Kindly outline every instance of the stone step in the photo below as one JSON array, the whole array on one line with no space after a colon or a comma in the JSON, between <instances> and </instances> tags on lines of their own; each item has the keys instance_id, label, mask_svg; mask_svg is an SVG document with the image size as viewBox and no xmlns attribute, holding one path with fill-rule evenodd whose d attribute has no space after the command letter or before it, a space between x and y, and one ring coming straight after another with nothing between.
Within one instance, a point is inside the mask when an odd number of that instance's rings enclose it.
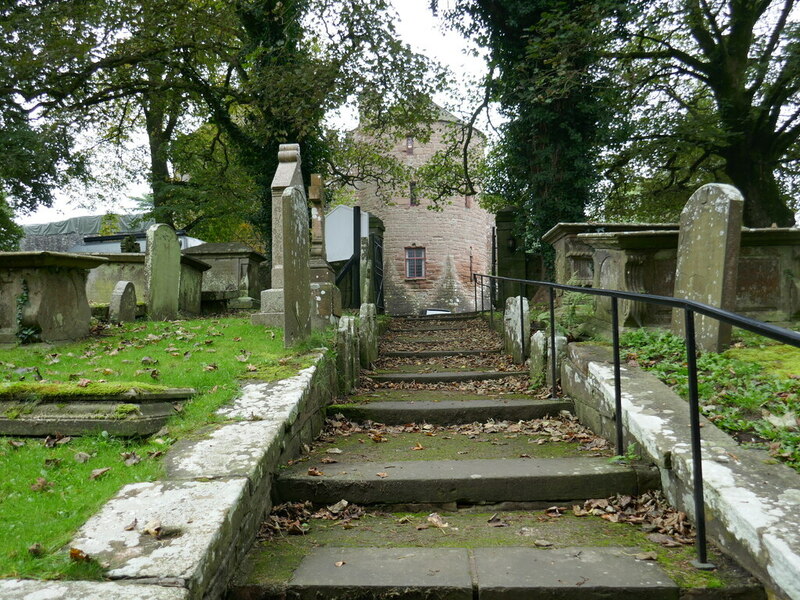
<instances>
[{"instance_id":1,"label":"stone step","mask_svg":"<svg viewBox=\"0 0 800 600\"><path fill-rule=\"evenodd\" d=\"M458 321L479 319L480 315L480 312L466 312L462 313L441 314L433 315L421 315L415 316L395 317L395 322L401 322L406 321L410 322L421 321L435 321L439 320L444 321Z\"/></svg>"},{"instance_id":2,"label":"stone step","mask_svg":"<svg viewBox=\"0 0 800 600\"><path fill-rule=\"evenodd\" d=\"M438 513L440 529L429 521L429 511L418 513L365 512L358 517L334 519L298 517L309 526L305 535L277 535L254 545L239 569L227 597L233 600L303 598L305 594L317 599L424 598L495 598L609 600L620 598L679 598L674 581L680 585L680 597L698 600L764 600L763 589L716 550L710 547L710 558L718 568L714 572L698 571L688 564L694 549L690 546L664 547L648 539L648 533L635 525L611 522L599 517L576 517L568 510L558 518L541 511L463 511ZM648 552L653 560L638 560L635 555Z\"/></svg>"},{"instance_id":3,"label":"stone step","mask_svg":"<svg viewBox=\"0 0 800 600\"><path fill-rule=\"evenodd\" d=\"M473 350L455 350L439 350L417 351L386 351L381 353L381 357L408 358L428 358L458 356L471 356L489 354L499 354L501 349Z\"/></svg>"},{"instance_id":4,"label":"stone step","mask_svg":"<svg viewBox=\"0 0 800 600\"><path fill-rule=\"evenodd\" d=\"M366 375L374 382L379 383L431 383L464 382L486 380L495 380L518 376L528 376L528 371L464 371L462 372L413 373L379 373Z\"/></svg>"},{"instance_id":5,"label":"stone step","mask_svg":"<svg viewBox=\"0 0 800 600\"><path fill-rule=\"evenodd\" d=\"M392 425L411 423L449 424L484 422L490 419L512 421L536 419L549 415L557 415L561 410L573 410L573 403L562 399L550 400L526 399L488 399L428 401L422 400L386 401L358 404L333 405L328 408L329 414L340 413L350 420L358 422L371 421Z\"/></svg>"},{"instance_id":6,"label":"stone step","mask_svg":"<svg viewBox=\"0 0 800 600\"><path fill-rule=\"evenodd\" d=\"M315 549L303 558L285 589L288 598L308 599L435 598L445 600L493 600L547 598L562 600L585 600L589 598L613 598L617 600L679 600L679 587L658 565L634 559L637 548L601 548L575 547L558 550L546 550L531 548L478 548L471 550L460 548L346 548L327 547Z\"/></svg>"},{"instance_id":7,"label":"stone step","mask_svg":"<svg viewBox=\"0 0 800 600\"><path fill-rule=\"evenodd\" d=\"M392 462L342 462L326 465L322 476L310 475L308 463L298 463L283 471L276 481L275 492L280 501L310 501L316 504L331 504L343 499L356 504L479 504L510 502L539 503L564 502L611 496L618 493L632 495L652 488L654 482L647 471L640 474L630 466L610 463L607 458L559 458L537 459L510 459L404 461Z\"/></svg>"}]
</instances>

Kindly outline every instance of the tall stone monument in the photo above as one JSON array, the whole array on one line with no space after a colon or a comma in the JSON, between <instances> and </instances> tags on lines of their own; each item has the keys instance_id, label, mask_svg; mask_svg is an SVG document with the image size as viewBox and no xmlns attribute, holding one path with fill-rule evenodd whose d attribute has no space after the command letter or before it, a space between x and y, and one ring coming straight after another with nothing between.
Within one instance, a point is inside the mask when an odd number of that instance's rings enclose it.
<instances>
[{"instance_id":1,"label":"tall stone monument","mask_svg":"<svg viewBox=\"0 0 800 600\"><path fill-rule=\"evenodd\" d=\"M147 244L145 260L145 272L148 293L147 308L147 315L149 320L172 320L177 318L179 303L179 295L181 268L180 244L174 231L168 224L155 224L148 229L146 234Z\"/></svg>"},{"instance_id":2,"label":"tall stone monument","mask_svg":"<svg viewBox=\"0 0 800 600\"><path fill-rule=\"evenodd\" d=\"M335 286L335 272L326 259L325 252L324 224L325 216L324 188L321 175L313 174L311 178L311 185L309 189L309 200L311 204L311 254L309 263L311 274L312 328L317 329L323 329L336 320L341 314L341 294L339 288Z\"/></svg>"},{"instance_id":3,"label":"tall stone monument","mask_svg":"<svg viewBox=\"0 0 800 600\"><path fill-rule=\"evenodd\" d=\"M292 186L302 189L303 184L301 170L300 148L298 144L281 144L278 153L279 163L271 185L272 205L272 251L271 289L261 291L261 312L253 314L250 321L254 324L275 327L284 327L284 240L282 203L283 193L286 188Z\"/></svg>"},{"instance_id":4,"label":"tall stone monument","mask_svg":"<svg viewBox=\"0 0 800 600\"><path fill-rule=\"evenodd\" d=\"M689 299L730 311L735 310L737 275L744 198L735 187L724 184L707 184L698 189L691 197L681 213L674 292L674 297ZM702 351L719 352L729 344L731 326L712 318L695 314L695 323L697 346ZM673 310L672 328L675 335L684 335L684 310Z\"/></svg>"},{"instance_id":5,"label":"tall stone monument","mask_svg":"<svg viewBox=\"0 0 800 600\"><path fill-rule=\"evenodd\" d=\"M301 178L299 145L280 145L278 169L272 183L272 236L272 252L273 258L272 281L273 288L262 292L261 297L262 311L251 316L251 323L284 328L285 346L290 346L310 335L310 274L309 263L310 249L307 201Z\"/></svg>"}]
</instances>

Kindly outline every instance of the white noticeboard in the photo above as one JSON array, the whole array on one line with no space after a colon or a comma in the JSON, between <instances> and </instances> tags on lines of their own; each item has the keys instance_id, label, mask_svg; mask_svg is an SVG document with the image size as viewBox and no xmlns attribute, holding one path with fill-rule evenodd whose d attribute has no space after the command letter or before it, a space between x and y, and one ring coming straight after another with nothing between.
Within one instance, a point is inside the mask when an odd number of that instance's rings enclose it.
<instances>
[{"instance_id":1,"label":"white noticeboard","mask_svg":"<svg viewBox=\"0 0 800 600\"><path fill-rule=\"evenodd\" d=\"M325 244L326 258L328 262L336 262L350 259L353 254L353 207L343 205L338 205L325 216ZM369 238L369 212L361 211L361 238Z\"/></svg>"}]
</instances>

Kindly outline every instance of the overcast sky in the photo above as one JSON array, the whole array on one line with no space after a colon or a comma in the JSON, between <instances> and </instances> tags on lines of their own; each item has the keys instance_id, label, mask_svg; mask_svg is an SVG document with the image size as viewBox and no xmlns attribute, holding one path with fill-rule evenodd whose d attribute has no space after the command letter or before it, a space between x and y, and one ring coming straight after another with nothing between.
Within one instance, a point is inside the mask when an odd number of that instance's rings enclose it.
<instances>
[{"instance_id":1,"label":"overcast sky","mask_svg":"<svg viewBox=\"0 0 800 600\"><path fill-rule=\"evenodd\" d=\"M459 81L467 82L483 73L485 69L483 59L466 54L467 44L459 34L451 31L443 31L438 20L432 16L428 6L430 0L392 0L399 17L397 26L399 35L417 51L434 58L451 69ZM80 202L71 199L65 194L57 193L57 199L52 208L42 208L28 215L18 216L15 220L21 224L35 224L62 220L76 216L107 213L111 211L120 212L132 211L136 205L126 197L142 195L147 192L147 185L133 185L112 203L104 205L99 204L93 209L79 206ZM449 104L453 99L442 97L435 99L441 104Z\"/></svg>"}]
</instances>

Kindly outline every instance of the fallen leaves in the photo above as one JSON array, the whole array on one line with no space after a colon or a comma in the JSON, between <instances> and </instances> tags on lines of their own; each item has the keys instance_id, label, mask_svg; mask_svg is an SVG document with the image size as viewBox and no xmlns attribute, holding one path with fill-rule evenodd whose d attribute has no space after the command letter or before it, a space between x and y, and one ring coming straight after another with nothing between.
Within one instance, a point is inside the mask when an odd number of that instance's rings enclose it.
<instances>
[{"instance_id":1,"label":"fallen leaves","mask_svg":"<svg viewBox=\"0 0 800 600\"><path fill-rule=\"evenodd\" d=\"M388 477L388 473L384 472L379 472L375 474L377 475L376 476L383 479Z\"/></svg>"},{"instance_id":2,"label":"fallen leaves","mask_svg":"<svg viewBox=\"0 0 800 600\"><path fill-rule=\"evenodd\" d=\"M96 480L104 475L111 470L111 467L102 467L104 468L99 468L92 470L89 479L92 480Z\"/></svg>"},{"instance_id":3,"label":"fallen leaves","mask_svg":"<svg viewBox=\"0 0 800 600\"><path fill-rule=\"evenodd\" d=\"M38 477L35 482L36 483L31 484L30 489L33 491L41 492L45 492L49 491L53 488L54 484L46 479L45 477Z\"/></svg>"},{"instance_id":4,"label":"fallen leaves","mask_svg":"<svg viewBox=\"0 0 800 600\"><path fill-rule=\"evenodd\" d=\"M91 557L81 549L72 547L69 551L69 557L71 561L76 562L87 562L91 561Z\"/></svg>"},{"instance_id":5,"label":"fallen leaves","mask_svg":"<svg viewBox=\"0 0 800 600\"><path fill-rule=\"evenodd\" d=\"M310 476L316 476L314 477L324 476L324 472L315 467L309 467L306 473Z\"/></svg>"},{"instance_id":6,"label":"fallen leaves","mask_svg":"<svg viewBox=\"0 0 800 600\"><path fill-rule=\"evenodd\" d=\"M573 514L578 517L597 516L611 522L621 522L639 525L647 533L650 541L668 547L693 544L695 535L687 516L684 512L676 510L668 504L661 491L657 490L637 496L619 495L607 498L586 500L582 506L576 505L572 507Z\"/></svg>"}]
</instances>

